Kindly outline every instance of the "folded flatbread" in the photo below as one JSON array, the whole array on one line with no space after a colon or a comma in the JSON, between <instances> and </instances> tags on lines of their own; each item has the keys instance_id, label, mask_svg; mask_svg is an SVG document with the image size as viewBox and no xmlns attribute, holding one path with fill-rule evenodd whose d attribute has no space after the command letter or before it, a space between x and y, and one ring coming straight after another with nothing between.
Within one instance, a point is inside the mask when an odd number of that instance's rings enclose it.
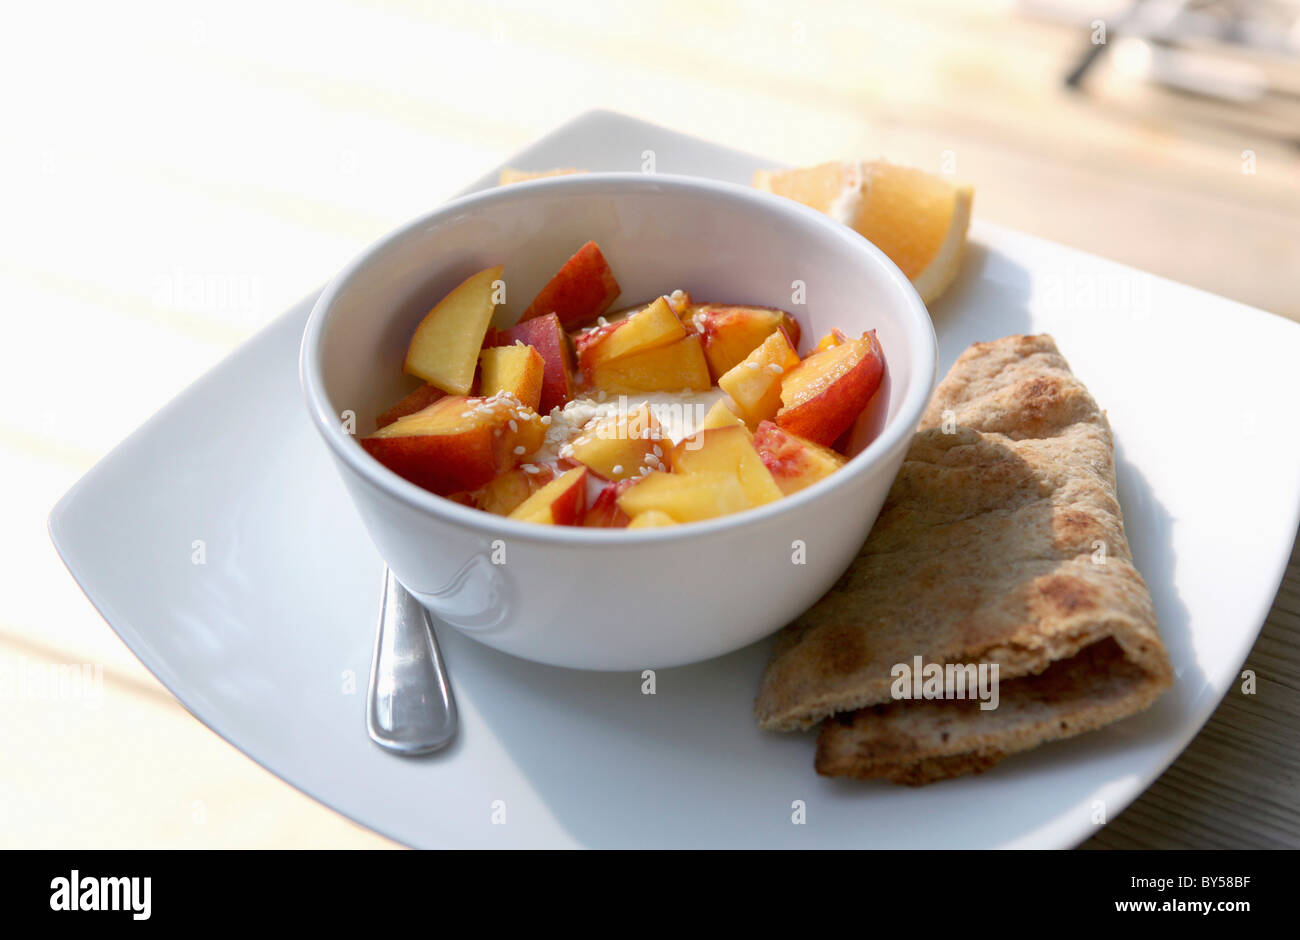
<instances>
[{"instance_id":1,"label":"folded flatbread","mask_svg":"<svg viewBox=\"0 0 1300 940\"><path fill-rule=\"evenodd\" d=\"M1103 726L1146 708L1173 680L1148 590L1133 565L1116 496L1112 435L1106 418L1047 336L1014 336L967 348L937 389L875 526L857 558L826 596L778 635L754 708L760 727L771 730L802 730L821 722L815 768L824 775L885 779L914 785L987 768L1008 754ZM998 705L986 711L975 698L898 698L896 664L912 664L919 655L926 664L998 664Z\"/></svg>"}]
</instances>

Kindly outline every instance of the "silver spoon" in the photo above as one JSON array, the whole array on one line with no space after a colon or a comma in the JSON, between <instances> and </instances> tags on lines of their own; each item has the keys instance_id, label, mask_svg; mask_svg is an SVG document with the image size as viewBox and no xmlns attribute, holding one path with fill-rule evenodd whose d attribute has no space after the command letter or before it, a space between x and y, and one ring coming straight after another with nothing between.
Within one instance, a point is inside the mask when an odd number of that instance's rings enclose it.
<instances>
[{"instance_id":1,"label":"silver spoon","mask_svg":"<svg viewBox=\"0 0 1300 940\"><path fill-rule=\"evenodd\" d=\"M368 692L367 727L370 738L383 748L408 756L427 754L441 749L451 741L457 730L457 709L435 635L427 612L396 579L386 567L380 613Z\"/></svg>"}]
</instances>

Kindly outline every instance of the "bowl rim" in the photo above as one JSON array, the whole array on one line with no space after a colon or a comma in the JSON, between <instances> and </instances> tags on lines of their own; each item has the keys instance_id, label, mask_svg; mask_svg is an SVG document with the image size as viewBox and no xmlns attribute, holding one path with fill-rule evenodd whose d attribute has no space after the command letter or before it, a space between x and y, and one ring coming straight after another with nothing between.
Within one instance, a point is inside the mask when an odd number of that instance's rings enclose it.
<instances>
[{"instance_id":1,"label":"bowl rim","mask_svg":"<svg viewBox=\"0 0 1300 940\"><path fill-rule=\"evenodd\" d=\"M408 509L489 536L554 545L643 544L713 535L801 511L810 503L829 498L875 468L917 426L933 391L937 368L937 340L929 313L912 283L880 249L850 227L793 200L734 183L674 174L627 172L603 173L592 172L532 180L463 195L444 203L380 238L351 260L323 289L308 317L299 352L300 384L315 426L337 458L370 485ZM399 243L465 212L553 189L600 192L678 192L722 202L758 204L775 217L789 216L825 230L826 234L849 244L883 272L886 283L901 296L902 326L916 352L912 364L917 373L894 419L863 449L836 472L806 488L767 505L708 520L638 530L528 523L464 506L407 481L369 455L328 406L320 349L335 301L361 271L374 264Z\"/></svg>"}]
</instances>

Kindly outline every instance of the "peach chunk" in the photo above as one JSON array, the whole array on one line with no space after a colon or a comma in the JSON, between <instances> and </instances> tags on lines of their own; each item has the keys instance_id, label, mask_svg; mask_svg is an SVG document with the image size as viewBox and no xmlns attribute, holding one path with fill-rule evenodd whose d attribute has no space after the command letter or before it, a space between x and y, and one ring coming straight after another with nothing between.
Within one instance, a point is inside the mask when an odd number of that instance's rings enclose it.
<instances>
[{"instance_id":1,"label":"peach chunk","mask_svg":"<svg viewBox=\"0 0 1300 940\"><path fill-rule=\"evenodd\" d=\"M783 494L790 495L830 475L846 463L846 458L832 450L788 432L770 421L763 421L754 435L753 446Z\"/></svg>"},{"instance_id":2,"label":"peach chunk","mask_svg":"<svg viewBox=\"0 0 1300 940\"><path fill-rule=\"evenodd\" d=\"M631 519L617 505L617 498L630 487L636 484L639 478L625 480L608 483L602 487L585 514L582 525L589 527L612 527L617 528L626 527Z\"/></svg>"},{"instance_id":3,"label":"peach chunk","mask_svg":"<svg viewBox=\"0 0 1300 940\"><path fill-rule=\"evenodd\" d=\"M705 430L677 444L670 453L670 463L674 472L685 474L730 474L738 478L749 506L762 505L779 499L783 494L752 442L749 430L743 427L733 426Z\"/></svg>"},{"instance_id":4,"label":"peach chunk","mask_svg":"<svg viewBox=\"0 0 1300 940\"><path fill-rule=\"evenodd\" d=\"M703 338L704 348L712 376L715 380L740 363L772 333L783 327L788 334L793 347L797 349L800 335L799 325L791 315L783 311L771 308L702 304L693 306L686 317Z\"/></svg>"},{"instance_id":5,"label":"peach chunk","mask_svg":"<svg viewBox=\"0 0 1300 940\"><path fill-rule=\"evenodd\" d=\"M779 329L770 335L738 364L718 379L718 386L726 391L737 407L739 415L751 429L763 420L771 419L777 412L781 404L782 379L786 372L798 366L799 358L787 334Z\"/></svg>"},{"instance_id":6,"label":"peach chunk","mask_svg":"<svg viewBox=\"0 0 1300 940\"><path fill-rule=\"evenodd\" d=\"M774 419L780 427L815 443L830 447L859 416L881 383L884 367L883 353L872 329L860 339L850 340L811 355L788 373L781 385L780 394L782 406Z\"/></svg>"},{"instance_id":7,"label":"peach chunk","mask_svg":"<svg viewBox=\"0 0 1300 940\"><path fill-rule=\"evenodd\" d=\"M663 434L649 406L643 403L636 409L602 420L586 430L570 443L572 458L585 466L598 476L607 480L623 480L639 475L643 466L658 467L664 454L660 441Z\"/></svg>"},{"instance_id":8,"label":"peach chunk","mask_svg":"<svg viewBox=\"0 0 1300 940\"><path fill-rule=\"evenodd\" d=\"M520 322L555 313L564 329L571 329L585 325L607 311L618 296L621 290L600 250L594 242L587 242L571 257L542 289L520 317Z\"/></svg>"},{"instance_id":9,"label":"peach chunk","mask_svg":"<svg viewBox=\"0 0 1300 940\"><path fill-rule=\"evenodd\" d=\"M443 397L446 393L434 386L426 383L410 393L376 418L376 427L383 427L401 418L422 410Z\"/></svg>"},{"instance_id":10,"label":"peach chunk","mask_svg":"<svg viewBox=\"0 0 1300 940\"><path fill-rule=\"evenodd\" d=\"M487 397L502 392L509 393L534 412L539 409L545 364L543 358L533 347L521 344L485 348L480 354L481 383L481 395Z\"/></svg>"},{"instance_id":11,"label":"peach chunk","mask_svg":"<svg viewBox=\"0 0 1300 940\"><path fill-rule=\"evenodd\" d=\"M639 514L628 523L627 528L647 528L671 526L678 524L671 516L661 510L649 510Z\"/></svg>"},{"instance_id":12,"label":"peach chunk","mask_svg":"<svg viewBox=\"0 0 1300 940\"><path fill-rule=\"evenodd\" d=\"M848 336L836 327L820 339L813 350L814 353L821 352L834 346L841 345L848 341Z\"/></svg>"},{"instance_id":13,"label":"peach chunk","mask_svg":"<svg viewBox=\"0 0 1300 940\"><path fill-rule=\"evenodd\" d=\"M750 505L740 481L734 473L708 473L686 474L652 472L618 497L617 502L620 508L632 518L652 510L662 512L678 522L689 522L717 517L747 509Z\"/></svg>"},{"instance_id":14,"label":"peach chunk","mask_svg":"<svg viewBox=\"0 0 1300 940\"><path fill-rule=\"evenodd\" d=\"M522 343L535 349L544 359L543 379L538 412L548 415L554 407L561 407L573 398L574 386L573 375L574 365L567 335L556 314L549 314L521 322L490 337L490 345L504 346Z\"/></svg>"},{"instance_id":15,"label":"peach chunk","mask_svg":"<svg viewBox=\"0 0 1300 940\"><path fill-rule=\"evenodd\" d=\"M699 335L692 334L668 345L631 354L595 366L589 377L589 383L593 388L616 394L631 394L661 391L706 390L712 386Z\"/></svg>"},{"instance_id":16,"label":"peach chunk","mask_svg":"<svg viewBox=\"0 0 1300 940\"><path fill-rule=\"evenodd\" d=\"M554 475L550 469L545 467L539 468L539 473L528 473L518 466L500 474L472 494L473 504L478 508L499 515L508 515L528 498L552 480Z\"/></svg>"},{"instance_id":17,"label":"peach chunk","mask_svg":"<svg viewBox=\"0 0 1300 940\"><path fill-rule=\"evenodd\" d=\"M733 426L746 427L744 422L727 404L725 400L720 400L715 402L706 414L698 430L705 430Z\"/></svg>"},{"instance_id":18,"label":"peach chunk","mask_svg":"<svg viewBox=\"0 0 1300 940\"><path fill-rule=\"evenodd\" d=\"M668 345L685 338L686 331L672 306L665 297L659 297L652 303L622 320L575 335L579 367L584 375L588 375L600 364L635 353Z\"/></svg>"},{"instance_id":19,"label":"peach chunk","mask_svg":"<svg viewBox=\"0 0 1300 940\"><path fill-rule=\"evenodd\" d=\"M481 487L525 454L536 450L544 440L545 430L537 414L502 397L490 399L447 396L419 412L398 419L360 441L364 449L396 474L441 496Z\"/></svg>"},{"instance_id":20,"label":"peach chunk","mask_svg":"<svg viewBox=\"0 0 1300 940\"><path fill-rule=\"evenodd\" d=\"M410 341L403 370L451 394L464 395L470 391L480 350L495 308L496 285L501 280L504 268L499 265L473 275L455 288L422 319Z\"/></svg>"},{"instance_id":21,"label":"peach chunk","mask_svg":"<svg viewBox=\"0 0 1300 940\"><path fill-rule=\"evenodd\" d=\"M573 468L560 475L527 498L509 514L508 518L545 524L576 525L580 523L586 507L587 487L587 472L585 468Z\"/></svg>"}]
</instances>

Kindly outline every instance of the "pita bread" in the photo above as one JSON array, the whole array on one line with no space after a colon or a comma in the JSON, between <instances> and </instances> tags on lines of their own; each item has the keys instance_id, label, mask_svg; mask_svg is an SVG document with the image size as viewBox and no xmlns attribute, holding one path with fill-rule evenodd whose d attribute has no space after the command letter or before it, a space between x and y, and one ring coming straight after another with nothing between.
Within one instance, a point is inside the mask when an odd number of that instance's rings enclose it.
<instances>
[{"instance_id":1,"label":"pita bread","mask_svg":"<svg viewBox=\"0 0 1300 940\"><path fill-rule=\"evenodd\" d=\"M1148 591L1132 561L1116 496L1112 436L1106 418L1047 336L1013 336L968 348L937 389L875 526L858 557L825 597L778 636L754 707L759 726L767 730L798 731L823 722L815 765L822 774L917 784L987 768L1007 754L1099 727L1147 707L1173 679ZM982 711L977 700L894 699L894 668L919 656L928 664L998 663L999 706Z\"/></svg>"}]
</instances>

